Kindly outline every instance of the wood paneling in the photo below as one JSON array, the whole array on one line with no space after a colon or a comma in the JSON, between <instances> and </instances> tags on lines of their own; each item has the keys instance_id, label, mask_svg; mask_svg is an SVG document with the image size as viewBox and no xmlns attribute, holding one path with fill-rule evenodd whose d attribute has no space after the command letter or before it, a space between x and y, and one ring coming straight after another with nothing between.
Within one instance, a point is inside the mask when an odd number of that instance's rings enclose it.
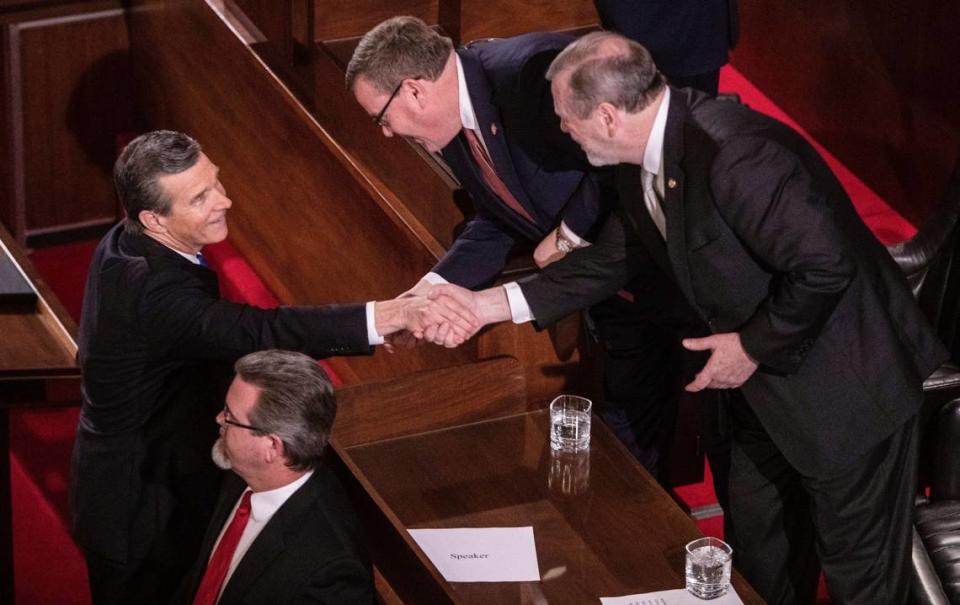
<instances>
[{"instance_id":1,"label":"wood paneling","mask_svg":"<svg viewBox=\"0 0 960 605\"><path fill-rule=\"evenodd\" d=\"M580 28L598 24L598 19L592 0L530 0L522 2L511 0L459 0L461 21L460 40L463 44L478 39L493 37L505 37L533 31L550 31Z\"/></svg>"},{"instance_id":2,"label":"wood paneling","mask_svg":"<svg viewBox=\"0 0 960 605\"><path fill-rule=\"evenodd\" d=\"M431 25L438 23L438 0L404 0L400 2L392 0L311 0L313 4L314 18L313 39L319 41L360 36L385 19L398 15L409 15L417 17Z\"/></svg>"},{"instance_id":3,"label":"wood paneling","mask_svg":"<svg viewBox=\"0 0 960 605\"><path fill-rule=\"evenodd\" d=\"M828 2L794 3L740 0L741 36L733 55L733 64L897 210L918 225L938 203L960 148L960 71L957 67L960 45L956 24L960 23L960 3L929 0L906 3L893 0L832 0Z\"/></svg>"},{"instance_id":4,"label":"wood paneling","mask_svg":"<svg viewBox=\"0 0 960 605\"><path fill-rule=\"evenodd\" d=\"M137 128L130 100L128 41L121 0L79 3L0 15L6 62L3 145L14 159L4 174L4 190L11 192L4 202L3 217L21 242L27 237L72 228L112 222L118 215L110 174L118 134Z\"/></svg>"}]
</instances>

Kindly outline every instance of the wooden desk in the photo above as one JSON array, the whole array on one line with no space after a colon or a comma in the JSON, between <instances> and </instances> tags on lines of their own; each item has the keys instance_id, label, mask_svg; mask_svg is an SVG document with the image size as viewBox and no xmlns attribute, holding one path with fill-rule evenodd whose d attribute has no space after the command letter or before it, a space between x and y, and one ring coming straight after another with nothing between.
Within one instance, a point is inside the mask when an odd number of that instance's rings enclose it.
<instances>
[{"instance_id":1,"label":"wooden desk","mask_svg":"<svg viewBox=\"0 0 960 605\"><path fill-rule=\"evenodd\" d=\"M76 326L72 320L35 271L26 256L6 230L0 225L0 254L11 261L37 295L35 304L0 305L0 603L14 603L14 586L8 409L12 406L44 405L49 402L48 390L55 382L59 391L70 393L78 390L80 372L76 359Z\"/></svg>"},{"instance_id":2,"label":"wooden desk","mask_svg":"<svg viewBox=\"0 0 960 605\"><path fill-rule=\"evenodd\" d=\"M428 575L438 583L433 594L415 596L414 603L425 597L434 602L493 604L508 603L598 603L601 596L617 596L684 586L684 544L702 535L690 519L625 450L596 416L593 421L590 455L560 458L552 454L548 442L548 412L540 410L476 423L365 444L337 448L337 452L409 547L412 543L405 528L512 526L533 525L542 581L527 583L446 583L433 568L419 579L421 586ZM372 546L376 565L392 585L391 568L404 554L398 551L397 543L378 535ZM732 582L745 604L763 602L737 573ZM409 551L423 562L426 557L413 545ZM408 574L412 563L403 564Z\"/></svg>"}]
</instances>

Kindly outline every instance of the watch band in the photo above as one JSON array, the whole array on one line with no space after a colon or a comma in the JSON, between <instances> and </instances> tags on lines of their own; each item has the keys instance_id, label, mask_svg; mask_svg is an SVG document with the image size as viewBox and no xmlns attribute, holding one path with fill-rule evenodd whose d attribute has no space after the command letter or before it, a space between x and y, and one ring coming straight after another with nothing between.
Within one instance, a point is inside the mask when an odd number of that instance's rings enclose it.
<instances>
[{"instance_id":1,"label":"watch band","mask_svg":"<svg viewBox=\"0 0 960 605\"><path fill-rule=\"evenodd\" d=\"M558 225L555 232L556 249L565 254L570 252L577 247L574 243L563 234L561 225Z\"/></svg>"}]
</instances>

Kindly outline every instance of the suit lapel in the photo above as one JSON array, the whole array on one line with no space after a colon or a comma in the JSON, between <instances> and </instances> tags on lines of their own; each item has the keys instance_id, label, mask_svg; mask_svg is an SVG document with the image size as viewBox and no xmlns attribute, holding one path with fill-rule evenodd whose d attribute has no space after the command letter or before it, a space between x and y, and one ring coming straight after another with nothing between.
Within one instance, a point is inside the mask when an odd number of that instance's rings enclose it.
<instances>
[{"instance_id":1,"label":"suit lapel","mask_svg":"<svg viewBox=\"0 0 960 605\"><path fill-rule=\"evenodd\" d=\"M536 208L529 199L516 173L497 107L494 102L494 95L480 61L470 49L460 49L458 53L462 63L468 91L477 121L477 128L481 135L497 174L528 214L536 220L541 229L543 221ZM460 138L465 151L471 159L471 168L480 184L488 191L491 196L497 197L486 185L470 154L461 134ZM508 212L519 221L531 227L526 219L519 216L502 202L497 202Z\"/></svg>"},{"instance_id":2,"label":"suit lapel","mask_svg":"<svg viewBox=\"0 0 960 605\"><path fill-rule=\"evenodd\" d=\"M228 581L220 601L224 605L242 601L257 580L270 566L275 558L283 552L288 533L297 531L300 519L311 510L314 500L320 495L316 483L317 476L316 471L314 475L289 498L276 512L251 545Z\"/></svg>"},{"instance_id":3,"label":"suit lapel","mask_svg":"<svg viewBox=\"0 0 960 605\"><path fill-rule=\"evenodd\" d=\"M677 284L691 305L695 305L686 251L684 185L684 173L681 166L684 151L683 146L683 128L686 111L683 102L683 96L673 90L665 128L663 158L662 166L664 187L664 212L666 220L666 243L667 251Z\"/></svg>"}]
</instances>

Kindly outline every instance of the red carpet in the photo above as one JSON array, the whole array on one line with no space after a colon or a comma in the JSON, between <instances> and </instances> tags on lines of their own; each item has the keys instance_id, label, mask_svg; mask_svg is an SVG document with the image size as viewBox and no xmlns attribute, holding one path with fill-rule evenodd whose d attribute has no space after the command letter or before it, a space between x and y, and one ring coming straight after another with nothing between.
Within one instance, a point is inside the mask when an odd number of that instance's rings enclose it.
<instances>
[{"instance_id":1,"label":"red carpet","mask_svg":"<svg viewBox=\"0 0 960 605\"><path fill-rule=\"evenodd\" d=\"M68 605L89 603L85 566L67 531L67 477L70 451L78 412L76 408L46 410L14 411L11 415L11 433L14 528L17 603L23 605ZM95 241L33 251L31 257L41 274L74 317L78 318L86 274ZM848 192L866 222L882 241L889 243L905 239L913 234L914 228L895 212L868 187L827 152L817 145ZM277 305L277 300L229 243L205 248L205 254L220 276L222 294L227 298L269 308ZM728 67L721 72L721 91L739 93L742 101L751 107L780 119L802 132L786 115L733 69ZM678 493L692 507L705 506L716 502L708 476L706 483L678 488ZM722 536L722 519L715 517L697 522L706 535ZM829 602L822 590L822 603Z\"/></svg>"}]
</instances>

